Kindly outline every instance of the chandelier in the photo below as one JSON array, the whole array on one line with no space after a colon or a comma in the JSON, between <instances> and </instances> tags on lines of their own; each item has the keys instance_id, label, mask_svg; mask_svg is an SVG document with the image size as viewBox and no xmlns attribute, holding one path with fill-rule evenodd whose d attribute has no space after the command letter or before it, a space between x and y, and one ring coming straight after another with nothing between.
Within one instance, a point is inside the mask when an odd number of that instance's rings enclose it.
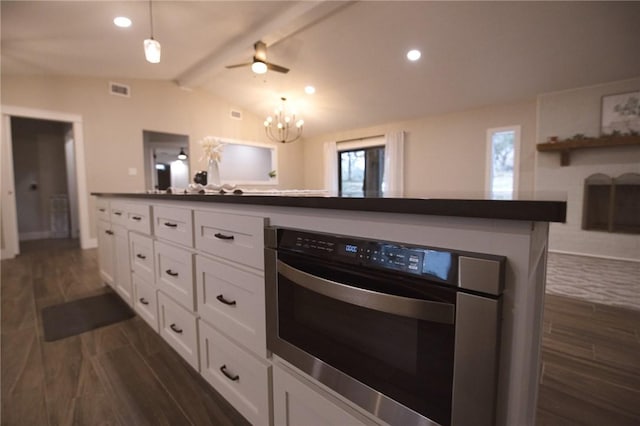
<instances>
[{"instance_id":1,"label":"chandelier","mask_svg":"<svg viewBox=\"0 0 640 426\"><path fill-rule=\"evenodd\" d=\"M286 98L282 97L281 99L282 103L280 107L275 110L275 117L268 116L264 123L266 134L268 138L276 142L287 143L299 139L302 133L304 121L301 118L296 121L296 117L295 113L288 114L286 110Z\"/></svg>"}]
</instances>

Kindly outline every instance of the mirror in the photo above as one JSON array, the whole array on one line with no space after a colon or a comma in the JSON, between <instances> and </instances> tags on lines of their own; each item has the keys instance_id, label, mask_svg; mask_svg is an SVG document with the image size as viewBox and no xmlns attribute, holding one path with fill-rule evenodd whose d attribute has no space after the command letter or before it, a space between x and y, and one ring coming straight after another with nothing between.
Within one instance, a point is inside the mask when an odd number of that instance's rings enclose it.
<instances>
[{"instance_id":1,"label":"mirror","mask_svg":"<svg viewBox=\"0 0 640 426\"><path fill-rule=\"evenodd\" d=\"M277 145L248 141L231 140L223 138L219 138L221 142L225 144L222 153L222 157L219 168L222 183L250 185L274 185L278 184L277 168Z\"/></svg>"},{"instance_id":2,"label":"mirror","mask_svg":"<svg viewBox=\"0 0 640 426\"><path fill-rule=\"evenodd\" d=\"M143 140L145 164L145 184L147 189L152 189L165 190L170 187L177 187L184 188L190 183L191 179L189 169L189 136L183 135L166 133L143 130ZM185 154L183 158L178 157L181 153Z\"/></svg>"}]
</instances>

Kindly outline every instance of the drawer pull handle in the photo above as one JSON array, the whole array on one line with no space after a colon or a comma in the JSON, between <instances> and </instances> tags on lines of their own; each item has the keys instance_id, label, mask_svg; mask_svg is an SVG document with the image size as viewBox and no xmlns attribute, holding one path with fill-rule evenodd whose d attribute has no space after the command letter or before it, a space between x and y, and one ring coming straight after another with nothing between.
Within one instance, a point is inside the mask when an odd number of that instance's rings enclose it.
<instances>
[{"instance_id":1,"label":"drawer pull handle","mask_svg":"<svg viewBox=\"0 0 640 426\"><path fill-rule=\"evenodd\" d=\"M173 277L177 277L179 274L178 272L174 272L170 269L169 269L165 271L167 274Z\"/></svg>"},{"instance_id":2,"label":"drawer pull handle","mask_svg":"<svg viewBox=\"0 0 640 426\"><path fill-rule=\"evenodd\" d=\"M123 213L118 211L114 212L114 214L118 216L122 216Z\"/></svg>"},{"instance_id":3,"label":"drawer pull handle","mask_svg":"<svg viewBox=\"0 0 640 426\"><path fill-rule=\"evenodd\" d=\"M166 227L173 228L177 228L178 224L169 222L165 222L164 224Z\"/></svg>"},{"instance_id":4,"label":"drawer pull handle","mask_svg":"<svg viewBox=\"0 0 640 426\"><path fill-rule=\"evenodd\" d=\"M131 219L137 221L139 221L143 219L139 216L132 216Z\"/></svg>"},{"instance_id":5,"label":"drawer pull handle","mask_svg":"<svg viewBox=\"0 0 640 426\"><path fill-rule=\"evenodd\" d=\"M149 303L148 301L143 298L141 298L139 299L140 303L142 303L144 305L148 305Z\"/></svg>"},{"instance_id":6,"label":"drawer pull handle","mask_svg":"<svg viewBox=\"0 0 640 426\"><path fill-rule=\"evenodd\" d=\"M110 230L106 230L105 233L109 235L114 235L114 232Z\"/></svg>"},{"instance_id":7,"label":"drawer pull handle","mask_svg":"<svg viewBox=\"0 0 640 426\"><path fill-rule=\"evenodd\" d=\"M221 294L217 296L216 295L216 299L222 303L231 306L235 306L236 304L236 300L232 301L225 299L223 295Z\"/></svg>"},{"instance_id":8,"label":"drawer pull handle","mask_svg":"<svg viewBox=\"0 0 640 426\"><path fill-rule=\"evenodd\" d=\"M233 375L227 372L226 367L227 369L226 365L222 365L220 368L220 370L229 380L234 381L238 381L239 379L239 375Z\"/></svg>"},{"instance_id":9,"label":"drawer pull handle","mask_svg":"<svg viewBox=\"0 0 640 426\"><path fill-rule=\"evenodd\" d=\"M232 235L226 235L221 233L218 233L214 234L214 236L219 239L226 240L234 240L234 236Z\"/></svg>"},{"instance_id":10,"label":"drawer pull handle","mask_svg":"<svg viewBox=\"0 0 640 426\"><path fill-rule=\"evenodd\" d=\"M136 257L140 259L145 260L146 258L147 257L142 254L136 254Z\"/></svg>"},{"instance_id":11,"label":"drawer pull handle","mask_svg":"<svg viewBox=\"0 0 640 426\"><path fill-rule=\"evenodd\" d=\"M104 208L100 208L99 210L100 212L104 212L107 210Z\"/></svg>"},{"instance_id":12,"label":"drawer pull handle","mask_svg":"<svg viewBox=\"0 0 640 426\"><path fill-rule=\"evenodd\" d=\"M183 330L177 327L176 327L175 323L170 325L171 330L172 330L176 333L180 334L184 331Z\"/></svg>"}]
</instances>

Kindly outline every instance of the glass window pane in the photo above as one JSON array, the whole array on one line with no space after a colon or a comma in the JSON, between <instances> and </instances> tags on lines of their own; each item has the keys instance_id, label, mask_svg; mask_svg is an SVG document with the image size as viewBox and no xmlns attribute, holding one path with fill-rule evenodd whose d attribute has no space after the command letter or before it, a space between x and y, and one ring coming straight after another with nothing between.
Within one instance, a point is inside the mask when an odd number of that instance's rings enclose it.
<instances>
[{"instance_id":1,"label":"glass window pane","mask_svg":"<svg viewBox=\"0 0 640 426\"><path fill-rule=\"evenodd\" d=\"M501 131L493 133L491 143L492 147L491 170L491 192L494 198L511 198L514 190L514 168L515 148L514 144L515 138L515 131Z\"/></svg>"}]
</instances>

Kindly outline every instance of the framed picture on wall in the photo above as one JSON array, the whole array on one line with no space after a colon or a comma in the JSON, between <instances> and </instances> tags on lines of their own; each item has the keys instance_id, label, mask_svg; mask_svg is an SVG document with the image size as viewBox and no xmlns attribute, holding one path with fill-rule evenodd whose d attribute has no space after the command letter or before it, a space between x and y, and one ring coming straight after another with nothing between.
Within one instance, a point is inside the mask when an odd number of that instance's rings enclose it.
<instances>
[{"instance_id":1,"label":"framed picture on wall","mask_svg":"<svg viewBox=\"0 0 640 426\"><path fill-rule=\"evenodd\" d=\"M601 135L622 134L627 134L638 135L640 132L640 90L626 93L603 96L602 101L602 110Z\"/></svg>"}]
</instances>

